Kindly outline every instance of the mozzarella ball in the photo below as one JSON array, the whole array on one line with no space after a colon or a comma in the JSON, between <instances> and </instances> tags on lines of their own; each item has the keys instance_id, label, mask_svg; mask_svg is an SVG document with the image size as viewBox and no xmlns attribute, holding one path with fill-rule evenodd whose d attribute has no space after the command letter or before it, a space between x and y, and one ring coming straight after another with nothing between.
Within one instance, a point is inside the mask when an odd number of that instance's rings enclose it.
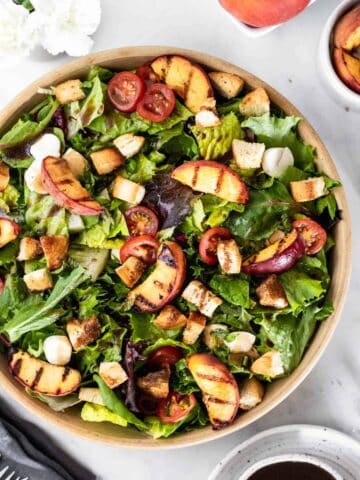
<instances>
[{"instance_id":1,"label":"mozzarella ball","mask_svg":"<svg viewBox=\"0 0 360 480\"><path fill-rule=\"evenodd\" d=\"M225 345L229 348L230 352L235 353L245 353L250 351L255 342L256 338L252 333L246 332L240 331L242 332L233 332L228 335L225 339Z\"/></svg>"},{"instance_id":2,"label":"mozzarella ball","mask_svg":"<svg viewBox=\"0 0 360 480\"><path fill-rule=\"evenodd\" d=\"M294 165L294 158L292 153L289 148L285 147L286 148L270 148L265 151L262 162L262 167L266 174L273 177L278 178L284 174L288 167Z\"/></svg>"},{"instance_id":3,"label":"mozzarella ball","mask_svg":"<svg viewBox=\"0 0 360 480\"><path fill-rule=\"evenodd\" d=\"M72 347L70 342L67 336L58 335L54 335L46 338L44 342L44 353L47 361L52 364L64 366L70 362L72 353Z\"/></svg>"}]
</instances>

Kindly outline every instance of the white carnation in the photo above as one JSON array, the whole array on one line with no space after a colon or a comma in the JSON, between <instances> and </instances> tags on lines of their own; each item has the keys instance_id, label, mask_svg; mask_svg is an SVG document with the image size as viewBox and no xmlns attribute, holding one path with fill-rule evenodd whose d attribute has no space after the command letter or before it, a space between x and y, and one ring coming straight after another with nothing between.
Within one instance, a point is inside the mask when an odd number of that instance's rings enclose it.
<instances>
[{"instance_id":1,"label":"white carnation","mask_svg":"<svg viewBox=\"0 0 360 480\"><path fill-rule=\"evenodd\" d=\"M93 41L89 36L95 32L100 22L101 13L100 0L31 0L35 10L33 14L37 23L42 25L40 37L40 42L44 48L54 55L64 52L72 56L79 56L87 54L91 49Z\"/></svg>"}]
</instances>

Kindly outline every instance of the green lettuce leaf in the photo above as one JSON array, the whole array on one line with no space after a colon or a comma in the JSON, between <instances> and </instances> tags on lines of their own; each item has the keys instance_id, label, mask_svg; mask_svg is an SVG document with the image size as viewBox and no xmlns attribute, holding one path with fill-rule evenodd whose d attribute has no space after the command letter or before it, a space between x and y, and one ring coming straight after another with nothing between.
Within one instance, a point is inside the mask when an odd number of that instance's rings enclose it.
<instances>
[{"instance_id":1,"label":"green lettuce leaf","mask_svg":"<svg viewBox=\"0 0 360 480\"><path fill-rule=\"evenodd\" d=\"M1 192L0 193L0 210L2 210L7 213L9 213L12 207L15 207L18 203L18 202L20 195L19 191L12 185L10 184Z\"/></svg>"},{"instance_id":2,"label":"green lettuce leaf","mask_svg":"<svg viewBox=\"0 0 360 480\"><path fill-rule=\"evenodd\" d=\"M222 323L231 326L237 330L241 330L252 331L251 323L250 323L253 318L253 316L243 307L236 306L225 302L217 308L211 320L211 323Z\"/></svg>"},{"instance_id":3,"label":"green lettuce leaf","mask_svg":"<svg viewBox=\"0 0 360 480\"><path fill-rule=\"evenodd\" d=\"M170 116L162 122L158 122L154 123L150 122L150 126L147 132L151 135L155 135L164 130L167 130L174 127L176 125L189 119L193 115L180 101L176 100L175 108Z\"/></svg>"},{"instance_id":4,"label":"green lettuce leaf","mask_svg":"<svg viewBox=\"0 0 360 480\"><path fill-rule=\"evenodd\" d=\"M36 399L44 403L50 407L50 408L56 412L63 412L67 409L72 407L82 402L81 401L76 393L64 396L59 396L55 397L39 393L33 391L28 388L25 388L26 393L31 397Z\"/></svg>"},{"instance_id":5,"label":"green lettuce leaf","mask_svg":"<svg viewBox=\"0 0 360 480\"><path fill-rule=\"evenodd\" d=\"M77 237L76 242L81 245L85 245L91 248L99 248L103 249L120 248L124 242L124 240L116 237L128 235L128 229L125 218L120 209L118 207L112 211L105 211L98 220L98 223L85 230Z\"/></svg>"},{"instance_id":6,"label":"green lettuce leaf","mask_svg":"<svg viewBox=\"0 0 360 480\"><path fill-rule=\"evenodd\" d=\"M155 315L148 314L144 313L139 313L131 311L124 314L128 319L132 332L131 336L131 340L135 343L142 340L155 341L160 338L169 339L177 337L180 333L180 329L176 329L164 330L159 328L154 325L153 320L155 319Z\"/></svg>"},{"instance_id":7,"label":"green lettuce leaf","mask_svg":"<svg viewBox=\"0 0 360 480\"><path fill-rule=\"evenodd\" d=\"M236 275L224 275L218 274L213 276L210 282L210 286L212 290L229 303L233 305L240 306L245 308L249 308L250 304L250 287L249 282L246 276L242 274Z\"/></svg>"},{"instance_id":8,"label":"green lettuce leaf","mask_svg":"<svg viewBox=\"0 0 360 480\"><path fill-rule=\"evenodd\" d=\"M176 392L183 394L188 394L201 391L196 382L189 369L187 368L185 359L182 359L176 363L175 368L175 373L173 379L173 387Z\"/></svg>"},{"instance_id":9,"label":"green lettuce leaf","mask_svg":"<svg viewBox=\"0 0 360 480\"><path fill-rule=\"evenodd\" d=\"M197 419L200 412L200 408L197 404L186 417L179 421L171 424L161 422L161 420L157 417L152 416L145 419L145 423L147 427L147 433L155 439L163 438L167 438L174 434L178 430L185 425L190 423Z\"/></svg>"},{"instance_id":10,"label":"green lettuce leaf","mask_svg":"<svg viewBox=\"0 0 360 480\"><path fill-rule=\"evenodd\" d=\"M30 194L30 205L25 214L25 221L31 232L35 234L52 235L62 235L69 236L66 215L66 210L58 206L55 201L50 195L40 196L34 194Z\"/></svg>"},{"instance_id":11,"label":"green lettuce leaf","mask_svg":"<svg viewBox=\"0 0 360 480\"><path fill-rule=\"evenodd\" d=\"M128 421L118 414L111 411L105 406L91 403L85 403L82 408L81 412L81 416L82 420L89 422L107 422L124 427L128 425Z\"/></svg>"},{"instance_id":12,"label":"green lettuce leaf","mask_svg":"<svg viewBox=\"0 0 360 480\"><path fill-rule=\"evenodd\" d=\"M134 182L143 184L148 181L156 174L168 169L169 167L166 163L164 166L163 161L167 158L163 154L159 152L153 151L146 155L141 153L132 158L127 161L126 168L121 171L122 175L130 180Z\"/></svg>"}]
</instances>

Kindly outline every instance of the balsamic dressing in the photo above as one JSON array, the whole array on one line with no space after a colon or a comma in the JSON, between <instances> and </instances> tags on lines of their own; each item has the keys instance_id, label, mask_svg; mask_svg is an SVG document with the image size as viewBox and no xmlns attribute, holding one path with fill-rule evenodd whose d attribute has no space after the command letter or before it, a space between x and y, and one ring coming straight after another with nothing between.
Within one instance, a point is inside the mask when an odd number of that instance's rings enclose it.
<instances>
[{"instance_id":1,"label":"balsamic dressing","mask_svg":"<svg viewBox=\"0 0 360 480\"><path fill-rule=\"evenodd\" d=\"M272 464L262 468L253 474L248 480L336 480L333 476L318 466L304 462L289 461Z\"/></svg>"}]
</instances>

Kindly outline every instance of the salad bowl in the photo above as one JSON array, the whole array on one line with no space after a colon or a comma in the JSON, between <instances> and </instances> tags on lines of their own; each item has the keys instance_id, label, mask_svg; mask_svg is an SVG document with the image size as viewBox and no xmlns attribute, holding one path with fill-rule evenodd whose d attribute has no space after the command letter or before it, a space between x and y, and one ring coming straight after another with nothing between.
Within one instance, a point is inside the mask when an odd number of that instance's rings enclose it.
<instances>
[{"instance_id":1,"label":"salad bowl","mask_svg":"<svg viewBox=\"0 0 360 480\"><path fill-rule=\"evenodd\" d=\"M277 380L268 386L264 400L256 407L239 415L227 428L216 430L206 427L184 432L166 439L154 439L134 429L124 428L108 423L86 423L80 418L78 405L63 412L55 412L46 405L25 394L24 389L17 383L9 372L6 357L2 355L0 361L0 382L9 397L21 403L24 407L45 420L77 436L115 446L134 448L173 448L197 444L216 439L245 427L269 412L295 390L316 364L330 340L339 321L349 283L351 264L351 238L349 212L343 188L335 188L334 193L341 216L341 221L336 224L332 233L335 243L330 255L330 264L331 281L327 296L334 308L333 313L319 325L300 363L287 378ZM130 70L161 56L173 54L185 57L203 66L206 70L232 73L241 77L251 89L264 88L269 96L272 103L287 115L297 117L302 117L299 111L285 98L270 86L241 68L219 59L193 51L175 48L154 46L123 48L95 53L65 65L45 75L27 88L3 109L0 115L0 134L6 132L24 112L28 112L44 98L38 89L45 89L74 78L84 79L93 65L116 70ZM316 150L316 165L319 171L334 180L339 180L336 168L329 154L317 134L308 122L304 119L299 123L299 133L304 143L313 146Z\"/></svg>"}]
</instances>

